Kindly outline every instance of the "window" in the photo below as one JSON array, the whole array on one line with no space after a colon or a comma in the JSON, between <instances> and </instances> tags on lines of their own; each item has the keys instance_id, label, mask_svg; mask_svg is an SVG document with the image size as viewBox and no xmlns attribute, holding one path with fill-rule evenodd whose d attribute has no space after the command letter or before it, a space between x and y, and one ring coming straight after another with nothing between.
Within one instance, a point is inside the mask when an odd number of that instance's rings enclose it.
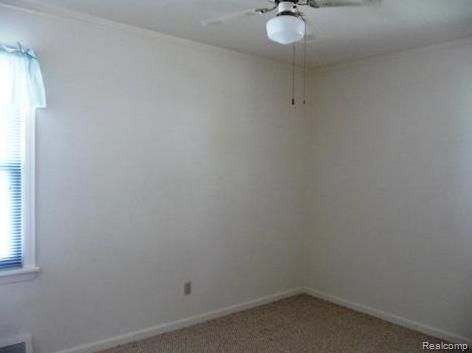
<instances>
[{"instance_id":1,"label":"window","mask_svg":"<svg viewBox=\"0 0 472 353\"><path fill-rule=\"evenodd\" d=\"M27 279L28 275L37 271L35 260L34 213L34 114L36 108L45 106L44 89L37 59L33 51L20 48L11 48L0 45L0 283L9 281L8 277L15 277L14 280Z\"/></svg>"}]
</instances>

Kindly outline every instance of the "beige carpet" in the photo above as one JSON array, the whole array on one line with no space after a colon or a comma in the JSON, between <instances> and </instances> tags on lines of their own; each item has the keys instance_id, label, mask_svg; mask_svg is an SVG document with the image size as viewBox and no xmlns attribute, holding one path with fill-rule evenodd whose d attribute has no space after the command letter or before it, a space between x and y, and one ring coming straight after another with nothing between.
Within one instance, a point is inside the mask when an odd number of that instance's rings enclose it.
<instances>
[{"instance_id":1,"label":"beige carpet","mask_svg":"<svg viewBox=\"0 0 472 353\"><path fill-rule=\"evenodd\" d=\"M386 322L306 295L300 295L294 297L190 327L105 351L107 353L253 353L406 353L423 352L422 342L427 341L437 343L441 341Z\"/></svg>"}]
</instances>

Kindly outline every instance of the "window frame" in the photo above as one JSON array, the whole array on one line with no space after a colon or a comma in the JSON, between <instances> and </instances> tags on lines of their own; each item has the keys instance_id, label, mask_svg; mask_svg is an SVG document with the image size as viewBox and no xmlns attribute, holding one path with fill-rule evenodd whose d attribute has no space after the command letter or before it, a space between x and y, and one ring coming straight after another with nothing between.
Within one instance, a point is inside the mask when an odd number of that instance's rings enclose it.
<instances>
[{"instance_id":1,"label":"window frame","mask_svg":"<svg viewBox=\"0 0 472 353\"><path fill-rule=\"evenodd\" d=\"M39 271L37 263L36 240L35 198L36 144L36 109L32 108L25 111L24 122L24 168L22 177L23 195L22 205L23 219L23 241L22 266L17 268L7 269L0 270L0 284L5 284L34 279Z\"/></svg>"}]
</instances>

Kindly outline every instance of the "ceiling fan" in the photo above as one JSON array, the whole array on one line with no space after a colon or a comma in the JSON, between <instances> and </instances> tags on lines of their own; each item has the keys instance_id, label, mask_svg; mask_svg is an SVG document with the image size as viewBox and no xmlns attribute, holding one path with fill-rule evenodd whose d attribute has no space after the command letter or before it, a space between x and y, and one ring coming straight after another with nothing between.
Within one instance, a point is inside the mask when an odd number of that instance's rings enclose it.
<instances>
[{"instance_id":1,"label":"ceiling fan","mask_svg":"<svg viewBox=\"0 0 472 353\"><path fill-rule=\"evenodd\" d=\"M267 22L266 27L267 34L270 40L285 45L291 44L299 41L306 37L307 33L307 20L299 9L300 5L315 9L327 7L335 7L358 6L369 5L374 3L378 3L382 0L287 0L269 0L272 6L264 8L255 8L231 14L224 15L220 17L202 21L202 25L206 26L211 25L221 24L238 18L255 15L263 15L277 10L276 16L272 18Z\"/></svg>"}]
</instances>

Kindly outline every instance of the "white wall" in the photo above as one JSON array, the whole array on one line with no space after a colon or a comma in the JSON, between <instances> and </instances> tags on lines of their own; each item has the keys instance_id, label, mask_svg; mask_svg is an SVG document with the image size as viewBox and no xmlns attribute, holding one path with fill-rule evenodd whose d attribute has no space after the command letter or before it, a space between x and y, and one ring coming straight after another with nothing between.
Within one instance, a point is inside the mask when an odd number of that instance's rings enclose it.
<instances>
[{"instance_id":1,"label":"white wall","mask_svg":"<svg viewBox=\"0 0 472 353\"><path fill-rule=\"evenodd\" d=\"M469 39L370 60L335 68L316 71L312 77L310 106L305 131L309 131L306 142L308 216L311 232L305 244L306 254L305 282L308 287L328 295L398 315L411 320L472 339L472 43Z\"/></svg>"},{"instance_id":2,"label":"white wall","mask_svg":"<svg viewBox=\"0 0 472 353\"><path fill-rule=\"evenodd\" d=\"M33 281L0 286L0 338L30 331L33 335L36 353L50 353L301 286L301 246L305 248L305 284L312 289L395 314L463 336L472 337L472 264L470 257L472 246L472 75L472 39L314 72L312 79L312 95L304 126L301 109L289 106L291 70L284 65L191 42L123 27L64 19L0 7L0 42L20 42L39 51L48 89L49 108L39 113L37 139L37 206L40 277ZM185 298L181 294L185 280L194 281L194 294ZM305 145L300 144L305 130Z\"/></svg>"},{"instance_id":3,"label":"white wall","mask_svg":"<svg viewBox=\"0 0 472 353\"><path fill-rule=\"evenodd\" d=\"M137 330L301 286L300 256L301 174L300 155L301 111L290 107L291 69L283 65L241 54L147 32L29 13L0 6L0 42L14 44L17 40L39 52L48 92L48 108L40 112L37 121L37 214L40 275L35 281L0 286L0 337L9 337L24 331L33 333L36 353L48 353ZM193 280L194 292L191 297L182 297L183 282Z\"/></svg>"}]
</instances>

